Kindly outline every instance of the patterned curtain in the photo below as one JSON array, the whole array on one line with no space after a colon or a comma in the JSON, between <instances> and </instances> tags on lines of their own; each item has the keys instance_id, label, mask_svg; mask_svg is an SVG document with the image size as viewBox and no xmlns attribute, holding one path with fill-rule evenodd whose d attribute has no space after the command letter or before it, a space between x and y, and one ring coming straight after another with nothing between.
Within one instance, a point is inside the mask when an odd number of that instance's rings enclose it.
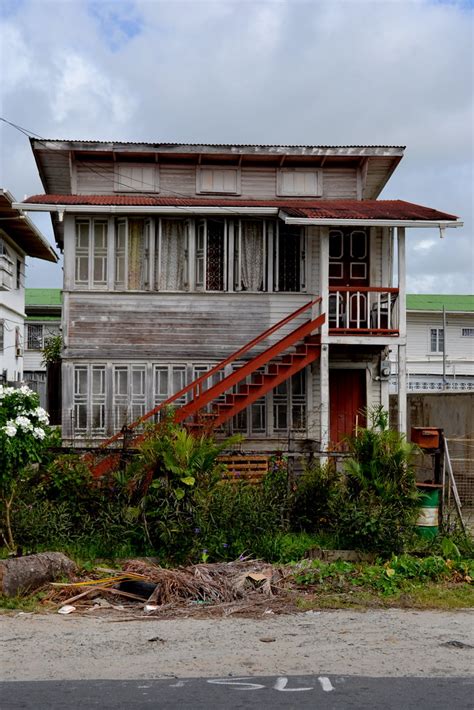
<instances>
[{"instance_id":1,"label":"patterned curtain","mask_svg":"<svg viewBox=\"0 0 474 710\"><path fill-rule=\"evenodd\" d=\"M186 271L185 267L186 261L185 253L186 249L186 225L184 221L162 219L161 246L161 271L160 276L159 289L165 291L184 290L185 286Z\"/></svg>"},{"instance_id":2,"label":"patterned curtain","mask_svg":"<svg viewBox=\"0 0 474 710\"><path fill-rule=\"evenodd\" d=\"M143 228L144 224L143 220L129 220L128 260L128 289L137 290L143 289L144 275L144 239Z\"/></svg>"},{"instance_id":3,"label":"patterned curtain","mask_svg":"<svg viewBox=\"0 0 474 710\"><path fill-rule=\"evenodd\" d=\"M242 266L241 280L243 289L250 291L259 291L263 289L264 264L263 243L263 223L254 221L243 221L242 226L241 244L242 252L242 256L241 260Z\"/></svg>"}]
</instances>

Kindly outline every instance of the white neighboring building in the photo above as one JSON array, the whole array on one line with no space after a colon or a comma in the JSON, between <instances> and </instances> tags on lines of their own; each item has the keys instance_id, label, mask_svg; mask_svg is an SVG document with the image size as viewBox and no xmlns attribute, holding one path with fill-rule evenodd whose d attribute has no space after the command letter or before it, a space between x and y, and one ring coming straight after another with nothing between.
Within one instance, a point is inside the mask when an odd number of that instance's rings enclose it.
<instances>
[{"instance_id":1,"label":"white neighboring building","mask_svg":"<svg viewBox=\"0 0 474 710\"><path fill-rule=\"evenodd\" d=\"M474 391L474 295L439 295L409 294L406 301L407 325L407 392ZM391 382L391 392L397 392L397 370L395 357L392 353L394 367Z\"/></svg>"},{"instance_id":2,"label":"white neighboring building","mask_svg":"<svg viewBox=\"0 0 474 710\"><path fill-rule=\"evenodd\" d=\"M15 198L6 190L0 187L0 382L17 382L23 380L24 329L25 307L25 257L29 256L57 263L58 257L46 239L28 217L22 215L20 211L12 207Z\"/></svg>"}]
</instances>

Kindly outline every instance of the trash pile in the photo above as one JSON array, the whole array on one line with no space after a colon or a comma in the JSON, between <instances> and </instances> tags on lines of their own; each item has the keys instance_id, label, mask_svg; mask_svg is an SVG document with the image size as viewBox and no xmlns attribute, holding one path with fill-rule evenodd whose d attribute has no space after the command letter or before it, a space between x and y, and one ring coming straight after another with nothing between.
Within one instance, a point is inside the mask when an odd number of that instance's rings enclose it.
<instances>
[{"instance_id":1,"label":"trash pile","mask_svg":"<svg viewBox=\"0 0 474 710\"><path fill-rule=\"evenodd\" d=\"M78 578L68 583L50 583L52 590L45 601L48 605L55 604L60 614L85 613L102 610L126 612L134 619L150 617L171 618L178 616L228 616L234 614L250 616L263 614L287 613L296 609L291 588L292 571L254 560L247 560L224 563L200 564L172 569L167 569L146 561L131 560L123 564L121 571L98 567L87 579Z\"/></svg>"}]
</instances>

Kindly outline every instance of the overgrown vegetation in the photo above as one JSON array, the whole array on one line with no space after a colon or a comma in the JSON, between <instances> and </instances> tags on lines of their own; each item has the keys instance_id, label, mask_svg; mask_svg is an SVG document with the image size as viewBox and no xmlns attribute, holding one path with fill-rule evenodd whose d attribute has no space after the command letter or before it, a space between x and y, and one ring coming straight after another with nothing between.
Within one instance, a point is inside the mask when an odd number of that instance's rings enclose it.
<instances>
[{"instance_id":1,"label":"overgrown vegetation","mask_svg":"<svg viewBox=\"0 0 474 710\"><path fill-rule=\"evenodd\" d=\"M57 334L49 337L45 340L42 352L42 364L46 366L54 363L58 363L61 361L63 346L63 340L61 335Z\"/></svg>"},{"instance_id":2,"label":"overgrown vegetation","mask_svg":"<svg viewBox=\"0 0 474 710\"><path fill-rule=\"evenodd\" d=\"M39 405L38 395L26 386L16 388L0 385L0 468L1 536L10 553L16 549L12 523L12 517L19 494L32 477L34 470L33 466L40 463L42 454L51 437L48 414Z\"/></svg>"},{"instance_id":3,"label":"overgrown vegetation","mask_svg":"<svg viewBox=\"0 0 474 710\"><path fill-rule=\"evenodd\" d=\"M371 413L371 423L348 442L349 454L341 471L333 465L310 464L290 488L285 457L276 455L262 485L223 482L219 453L235 446L236 439L218 442L207 436L195 437L166 418L153 436L146 436L133 460L104 480L93 480L87 465L78 455L59 456L50 461L43 457L42 467L29 469L28 476L16 476L16 497L10 508L12 533L25 552L56 548L83 559L154 555L166 566L188 562L233 560L245 555L285 563L302 559L311 547L369 550L382 559L380 564L362 567L345 563L313 563L299 569L300 583L328 593L338 586L350 592L359 587L383 594L401 593L407 580L446 582L473 576L464 559L474 556L470 538L441 536L433 541L420 540L415 525L419 504L411 461L413 450L402 437L387 428L386 414L380 408ZM420 557L406 557L407 550Z\"/></svg>"}]
</instances>

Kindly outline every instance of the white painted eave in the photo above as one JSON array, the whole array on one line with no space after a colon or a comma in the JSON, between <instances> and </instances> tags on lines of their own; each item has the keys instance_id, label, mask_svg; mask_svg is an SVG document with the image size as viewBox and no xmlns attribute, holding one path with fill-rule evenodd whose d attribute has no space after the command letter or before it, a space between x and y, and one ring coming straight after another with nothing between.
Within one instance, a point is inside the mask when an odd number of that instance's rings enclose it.
<instances>
[{"instance_id":1,"label":"white painted eave","mask_svg":"<svg viewBox=\"0 0 474 710\"><path fill-rule=\"evenodd\" d=\"M464 223L458 220L423 220L369 219L352 219L330 218L314 218L292 217L286 216L285 212L280 212L279 216L285 223L290 225L313 226L347 226L370 227L394 227L427 228L445 228L462 227Z\"/></svg>"},{"instance_id":2,"label":"white painted eave","mask_svg":"<svg viewBox=\"0 0 474 710\"><path fill-rule=\"evenodd\" d=\"M21 203L14 203L13 207L24 212L45 212L56 213L61 217L67 213L79 214L142 215L223 215L227 214L244 215L279 216L286 224L306 226L347 226L370 227L399 227L422 228L448 228L463 227L463 222L456 220L407 220L385 219L351 219L290 217L278 207L240 206L195 206L137 205L89 205L79 204L70 205L34 203Z\"/></svg>"},{"instance_id":3,"label":"white painted eave","mask_svg":"<svg viewBox=\"0 0 474 710\"><path fill-rule=\"evenodd\" d=\"M46 212L57 213L61 216L66 213L83 214L105 214L120 215L141 214L148 215L152 214L183 215L203 214L208 215L222 215L226 214L243 215L259 215L274 216L278 215L279 207L217 206L172 206L152 205L144 206L122 205L67 205L23 203L15 203L16 208L25 212Z\"/></svg>"}]
</instances>

